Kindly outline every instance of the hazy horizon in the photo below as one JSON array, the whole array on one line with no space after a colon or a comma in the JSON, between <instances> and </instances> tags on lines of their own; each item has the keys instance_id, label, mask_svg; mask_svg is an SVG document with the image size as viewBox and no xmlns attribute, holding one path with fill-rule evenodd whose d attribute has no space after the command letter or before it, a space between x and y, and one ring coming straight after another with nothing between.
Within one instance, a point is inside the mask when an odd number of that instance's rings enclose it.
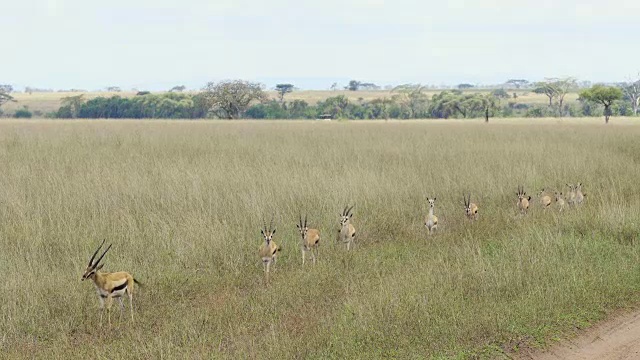
<instances>
[{"instance_id":1,"label":"hazy horizon","mask_svg":"<svg viewBox=\"0 0 640 360\"><path fill-rule=\"evenodd\" d=\"M79 88L91 91L117 85L124 89L163 90L182 84L191 89L201 88L206 82L237 78L262 82L268 87L281 82L292 83L302 89L328 89L334 81L344 86L350 78L382 85L409 83L454 85L458 83L499 84L510 78L522 78L534 81L549 77L573 76L581 80L600 82L624 81L640 72L636 39L640 26L637 17L640 4L630 0L612 0L604 7L594 0L541 1L497 1L490 6L484 1L450 1L445 3L428 1L339 0L297 2L289 0L275 0L267 3L253 0L183 1L178 4L165 0L114 1L107 3L90 3L78 0L26 0L10 3L0 16L8 34L4 39L5 56L0 71L0 83L9 83L20 89L26 86L57 89Z\"/></svg>"}]
</instances>

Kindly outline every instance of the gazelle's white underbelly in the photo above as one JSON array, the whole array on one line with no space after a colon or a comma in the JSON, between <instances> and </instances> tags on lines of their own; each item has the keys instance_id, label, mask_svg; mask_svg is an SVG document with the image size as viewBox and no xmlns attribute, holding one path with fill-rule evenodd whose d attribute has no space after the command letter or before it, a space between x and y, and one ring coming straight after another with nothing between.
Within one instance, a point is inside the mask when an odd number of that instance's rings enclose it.
<instances>
[{"instance_id":1,"label":"gazelle's white underbelly","mask_svg":"<svg viewBox=\"0 0 640 360\"><path fill-rule=\"evenodd\" d=\"M127 288L125 286L125 288L111 292L111 297L116 298L120 297L125 295L126 291ZM105 298L107 298L109 295L110 294L106 291L102 289L98 289L98 293L100 297Z\"/></svg>"}]
</instances>

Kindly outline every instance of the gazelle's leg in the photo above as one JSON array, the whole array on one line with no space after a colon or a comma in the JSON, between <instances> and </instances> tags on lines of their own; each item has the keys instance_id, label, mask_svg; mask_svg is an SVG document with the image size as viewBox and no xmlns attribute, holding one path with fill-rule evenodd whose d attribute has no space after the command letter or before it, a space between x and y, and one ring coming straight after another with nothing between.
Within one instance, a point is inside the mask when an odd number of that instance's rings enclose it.
<instances>
[{"instance_id":1,"label":"gazelle's leg","mask_svg":"<svg viewBox=\"0 0 640 360\"><path fill-rule=\"evenodd\" d=\"M122 296L118 298L120 307L120 312L119 319L120 323L122 319L122 315L124 312L124 305Z\"/></svg>"},{"instance_id":2,"label":"gazelle's leg","mask_svg":"<svg viewBox=\"0 0 640 360\"><path fill-rule=\"evenodd\" d=\"M113 300L112 296L110 295L108 295L106 303L106 307L108 318L108 324L110 328L111 326L110 316L111 312L111 308Z\"/></svg>"},{"instance_id":3,"label":"gazelle's leg","mask_svg":"<svg viewBox=\"0 0 640 360\"><path fill-rule=\"evenodd\" d=\"M131 320L133 323L134 319L134 311L133 298L133 294L131 290L129 289L127 293L128 293L130 307L131 313Z\"/></svg>"},{"instance_id":4,"label":"gazelle's leg","mask_svg":"<svg viewBox=\"0 0 640 360\"><path fill-rule=\"evenodd\" d=\"M103 297L101 296L103 295L99 295L100 305L100 326L102 326L103 315L104 309L104 304L105 302Z\"/></svg>"},{"instance_id":5,"label":"gazelle's leg","mask_svg":"<svg viewBox=\"0 0 640 360\"><path fill-rule=\"evenodd\" d=\"M263 270L265 275L265 279L268 279L268 275L267 262L263 261Z\"/></svg>"},{"instance_id":6,"label":"gazelle's leg","mask_svg":"<svg viewBox=\"0 0 640 360\"><path fill-rule=\"evenodd\" d=\"M305 251L304 247L301 247L302 257L302 264L304 267L305 261Z\"/></svg>"},{"instance_id":7,"label":"gazelle's leg","mask_svg":"<svg viewBox=\"0 0 640 360\"><path fill-rule=\"evenodd\" d=\"M315 266L316 263L316 258L315 249L317 249L317 246L313 246L315 247L310 249L310 250L312 257L312 261Z\"/></svg>"},{"instance_id":8,"label":"gazelle's leg","mask_svg":"<svg viewBox=\"0 0 640 360\"><path fill-rule=\"evenodd\" d=\"M266 278L267 284L269 283L269 279L270 267L271 261L267 261L266 264Z\"/></svg>"}]
</instances>

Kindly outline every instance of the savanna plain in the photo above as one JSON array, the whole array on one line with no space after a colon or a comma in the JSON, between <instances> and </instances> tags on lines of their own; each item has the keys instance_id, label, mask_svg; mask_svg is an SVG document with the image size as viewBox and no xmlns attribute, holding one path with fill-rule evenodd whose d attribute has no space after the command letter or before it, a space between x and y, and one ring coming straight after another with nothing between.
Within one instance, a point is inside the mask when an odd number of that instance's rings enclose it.
<instances>
[{"instance_id":1,"label":"savanna plain","mask_svg":"<svg viewBox=\"0 0 640 360\"><path fill-rule=\"evenodd\" d=\"M606 126L601 119L533 120L401 121L326 122L318 121L0 121L0 351L5 358L381 358L497 358L515 355L523 347L541 347L618 309L637 306L640 287L640 190L640 125L633 120L614 119ZM79 281L89 258L102 239L114 245L103 261L105 271L129 271L145 286L134 289L135 324L114 305L111 328L99 325L99 302L92 281ZM581 182L587 199L581 207L541 209L535 194L542 188L562 191L565 184ZM258 253L261 226L272 219L278 230L273 240L283 247L267 287ZM295 225L302 213L321 233L319 263L301 265L300 237ZM357 230L356 245L349 252L336 239L340 213L347 204L354 206L352 222ZM437 232L429 237L424 226L428 196L436 197ZM515 206L518 184L533 196L530 212L522 217ZM463 192L479 205L479 219L471 224L463 215Z\"/></svg>"}]
</instances>

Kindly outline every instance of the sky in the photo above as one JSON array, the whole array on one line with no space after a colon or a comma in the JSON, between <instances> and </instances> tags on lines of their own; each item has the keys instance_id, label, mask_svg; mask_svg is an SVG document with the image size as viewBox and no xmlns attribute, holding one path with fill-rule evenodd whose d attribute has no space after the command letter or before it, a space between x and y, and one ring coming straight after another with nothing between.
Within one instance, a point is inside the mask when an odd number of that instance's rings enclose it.
<instances>
[{"instance_id":1,"label":"sky","mask_svg":"<svg viewBox=\"0 0 640 360\"><path fill-rule=\"evenodd\" d=\"M445 1L415 0L155 0L2 0L0 19L3 49L0 64L0 83L41 88L98 90L108 86L119 86L124 89L161 90L182 84L191 89L200 89L209 81L240 79L262 82L269 88L278 83L292 83L302 89L328 89L334 81L344 86L350 78L381 85L406 83L441 84L497 84L513 77L539 81L546 77L572 76L582 80L614 82L627 80L640 73L640 1L634 0L449 0Z\"/></svg>"}]
</instances>

